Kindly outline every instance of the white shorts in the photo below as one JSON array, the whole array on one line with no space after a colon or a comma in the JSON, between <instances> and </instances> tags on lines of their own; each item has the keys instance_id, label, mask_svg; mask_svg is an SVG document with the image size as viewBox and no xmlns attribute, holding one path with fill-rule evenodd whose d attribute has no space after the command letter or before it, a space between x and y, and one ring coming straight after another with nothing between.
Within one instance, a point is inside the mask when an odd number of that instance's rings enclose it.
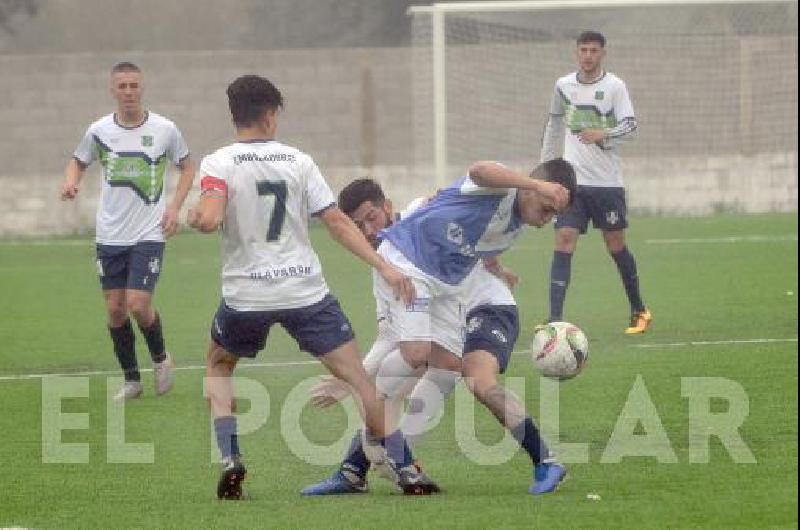
<instances>
[{"instance_id":1,"label":"white shorts","mask_svg":"<svg viewBox=\"0 0 800 530\"><path fill-rule=\"evenodd\" d=\"M379 322L386 326L385 337L401 342L414 341L428 341L438 344L460 358L463 354L466 329L466 316L469 311L481 305L516 305L513 296L505 283L485 269L482 263L478 264L462 283L456 286L449 285L421 271L388 241L383 241L378 250L379 254L412 279L416 292L416 298L410 306L397 299L389 286L377 272L373 273L373 284Z\"/></svg>"}]
</instances>

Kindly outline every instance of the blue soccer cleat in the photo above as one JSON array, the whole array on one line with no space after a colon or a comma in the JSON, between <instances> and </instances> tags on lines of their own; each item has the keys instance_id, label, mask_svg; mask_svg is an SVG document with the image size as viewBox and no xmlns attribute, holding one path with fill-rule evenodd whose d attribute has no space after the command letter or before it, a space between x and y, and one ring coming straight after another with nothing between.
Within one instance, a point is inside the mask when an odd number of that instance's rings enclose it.
<instances>
[{"instance_id":1,"label":"blue soccer cleat","mask_svg":"<svg viewBox=\"0 0 800 530\"><path fill-rule=\"evenodd\" d=\"M367 493L367 481L354 473L349 472L344 469L339 469L334 474L320 482L307 487L300 491L302 496L312 496L335 495Z\"/></svg>"},{"instance_id":2,"label":"blue soccer cleat","mask_svg":"<svg viewBox=\"0 0 800 530\"><path fill-rule=\"evenodd\" d=\"M560 464L555 461L550 463L542 463L534 465L534 482L529 489L529 493L536 495L554 492L566 476L566 469Z\"/></svg>"}]
</instances>

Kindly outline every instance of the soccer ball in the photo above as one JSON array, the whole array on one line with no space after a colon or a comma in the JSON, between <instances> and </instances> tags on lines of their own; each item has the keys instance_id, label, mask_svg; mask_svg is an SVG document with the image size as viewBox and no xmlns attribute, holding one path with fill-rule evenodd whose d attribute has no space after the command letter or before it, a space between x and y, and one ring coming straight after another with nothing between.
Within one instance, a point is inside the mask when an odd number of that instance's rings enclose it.
<instances>
[{"instance_id":1,"label":"soccer ball","mask_svg":"<svg viewBox=\"0 0 800 530\"><path fill-rule=\"evenodd\" d=\"M565 322L552 322L537 328L531 345L531 355L533 362L542 375L554 379L563 380L575 377L585 366L588 356L588 340L585 334L575 325Z\"/></svg>"}]
</instances>

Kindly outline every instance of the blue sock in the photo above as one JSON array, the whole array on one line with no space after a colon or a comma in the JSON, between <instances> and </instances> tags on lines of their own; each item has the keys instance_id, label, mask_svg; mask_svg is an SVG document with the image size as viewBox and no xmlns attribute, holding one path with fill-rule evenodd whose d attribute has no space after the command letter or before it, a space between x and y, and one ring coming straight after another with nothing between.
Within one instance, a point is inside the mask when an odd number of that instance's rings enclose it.
<instances>
[{"instance_id":1,"label":"blue sock","mask_svg":"<svg viewBox=\"0 0 800 530\"><path fill-rule=\"evenodd\" d=\"M625 246L621 251L611 254L618 268L631 308L631 313L636 313L644 310L644 307L639 290L639 284L635 259Z\"/></svg>"},{"instance_id":2,"label":"blue sock","mask_svg":"<svg viewBox=\"0 0 800 530\"><path fill-rule=\"evenodd\" d=\"M383 440L383 444L387 451L388 456L401 468L411 465L413 462L413 456L410 448L407 444L405 439L401 431L397 430L388 436Z\"/></svg>"},{"instance_id":3,"label":"blue sock","mask_svg":"<svg viewBox=\"0 0 800 530\"><path fill-rule=\"evenodd\" d=\"M526 417L524 421L510 430L515 439L519 442L520 446L527 452L534 465L539 464L550 455L549 450L541 437L538 429L530 417Z\"/></svg>"},{"instance_id":4,"label":"blue sock","mask_svg":"<svg viewBox=\"0 0 800 530\"><path fill-rule=\"evenodd\" d=\"M358 430L353 438L342 463L342 466L357 474L362 478L366 477L371 465L363 449L362 431Z\"/></svg>"},{"instance_id":5,"label":"blue sock","mask_svg":"<svg viewBox=\"0 0 800 530\"><path fill-rule=\"evenodd\" d=\"M567 289L570 281L571 271L571 264L572 254L567 252L554 251L551 267L550 300L550 310L549 321L556 321L562 320L563 316L563 307Z\"/></svg>"},{"instance_id":6,"label":"blue sock","mask_svg":"<svg viewBox=\"0 0 800 530\"><path fill-rule=\"evenodd\" d=\"M223 459L234 457L240 457L241 455L238 444L238 437L236 433L237 427L235 416L222 416L214 419L214 426L216 435L217 443Z\"/></svg>"}]
</instances>

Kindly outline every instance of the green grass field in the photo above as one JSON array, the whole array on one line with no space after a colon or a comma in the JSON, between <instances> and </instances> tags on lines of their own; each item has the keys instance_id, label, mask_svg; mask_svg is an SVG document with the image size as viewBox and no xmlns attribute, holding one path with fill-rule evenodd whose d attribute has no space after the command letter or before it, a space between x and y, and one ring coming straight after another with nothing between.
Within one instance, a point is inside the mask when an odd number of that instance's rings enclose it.
<instances>
[{"instance_id":1,"label":"green grass field","mask_svg":"<svg viewBox=\"0 0 800 530\"><path fill-rule=\"evenodd\" d=\"M156 300L164 322L167 345L181 367L175 389L162 398L153 397L151 373L143 374L146 396L125 406L126 442L153 444L154 463L128 464L107 462L106 375L91 375L89 397L63 400L62 411L88 414L88 428L63 431L62 442L89 444L88 464L42 463L42 390L49 380L25 374L115 372L116 364L107 333L91 240L0 243L0 283L4 300L0 312L0 437L0 492L0 527L73 528L396 528L573 528L797 527L797 215L635 218L628 242L638 261L644 297L655 316L654 327L644 337L623 336L628 310L616 270L596 233L582 240L574 264L565 317L585 329L591 344L590 365L578 378L560 385L561 440L589 445L589 462L569 464L570 477L556 494L538 498L527 495L531 467L522 452L503 465L478 466L462 455L454 438L454 407L451 399L442 422L421 443L415 452L446 492L431 498L404 498L377 477L371 483L371 494L344 498L301 498L297 491L329 474L334 466L311 465L293 455L279 431L285 396L299 381L323 372L318 364L279 364L310 360L277 328L256 362L276 364L242 369L238 374L262 383L271 397L267 424L240 439L250 473L246 485L252 499L244 503L221 503L214 498L218 467L211 459L212 443L199 366L203 365L209 322L219 300L219 238L184 233L170 241ZM709 463L689 463L689 400L681 395L681 378L722 377L741 385L749 399L749 413L739 432L758 463L735 463L721 442L712 437ZM526 404L538 418L540 382L525 352L533 326L545 316L552 230L529 231L504 260L523 278L517 292L524 328L507 375L526 378ZM642 377L678 462L661 464L653 457L631 456L614 465L600 461L637 375ZM363 349L374 337L374 307L367 268L328 241L321 229L312 232L331 286L351 318ZM326 445L348 435L344 409L317 411L308 406L299 417L307 438ZM477 438L486 444L497 442L503 434L489 413L476 406ZM143 340L137 342L141 366L150 366ZM725 413L729 405L719 398L711 402L714 413ZM589 492L602 499L587 500Z\"/></svg>"}]
</instances>

